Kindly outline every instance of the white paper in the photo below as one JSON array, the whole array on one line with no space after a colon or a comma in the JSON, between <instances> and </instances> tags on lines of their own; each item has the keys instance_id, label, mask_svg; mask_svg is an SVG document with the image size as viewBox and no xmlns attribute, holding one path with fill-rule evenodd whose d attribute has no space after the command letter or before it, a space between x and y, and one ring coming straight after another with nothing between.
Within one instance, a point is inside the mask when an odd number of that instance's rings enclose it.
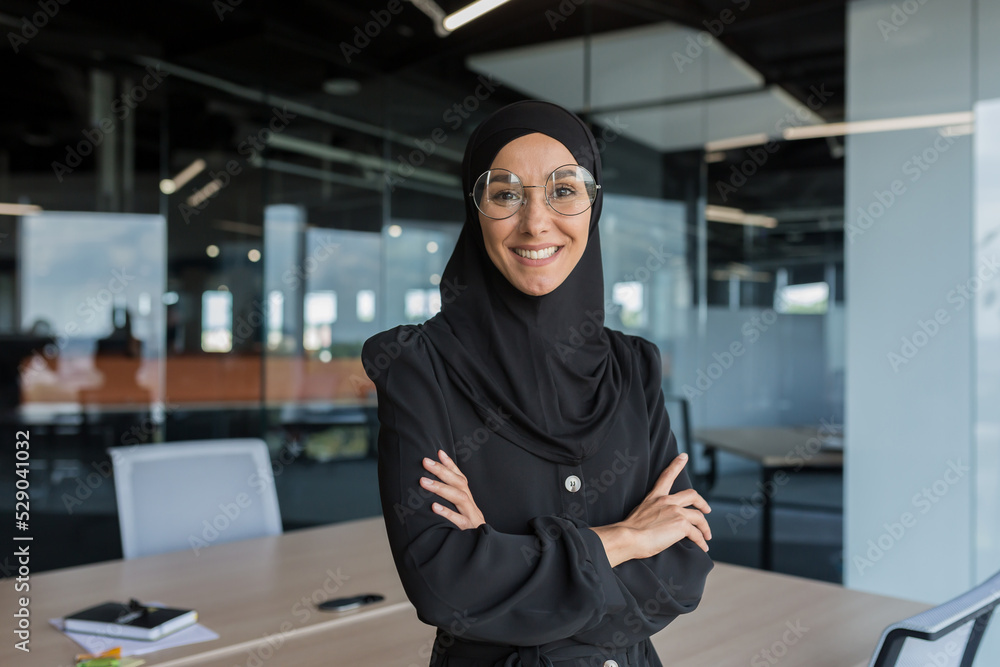
<instances>
[{"instance_id":1,"label":"white paper","mask_svg":"<svg viewBox=\"0 0 1000 667\"><path fill-rule=\"evenodd\" d=\"M177 631L158 640L152 641L139 640L65 631L62 618L49 619L51 624L61 631L91 654L98 654L117 646L121 646L122 656L129 656L140 655L164 649L218 639L218 634L199 623ZM163 606L158 603L150 602L154 606Z\"/></svg>"}]
</instances>

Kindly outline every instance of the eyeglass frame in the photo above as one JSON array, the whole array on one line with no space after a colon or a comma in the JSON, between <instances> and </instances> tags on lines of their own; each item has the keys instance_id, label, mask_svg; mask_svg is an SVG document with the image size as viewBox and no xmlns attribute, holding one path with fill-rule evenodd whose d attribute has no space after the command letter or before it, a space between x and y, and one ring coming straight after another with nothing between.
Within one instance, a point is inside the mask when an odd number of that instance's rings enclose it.
<instances>
[{"instance_id":1,"label":"eyeglass frame","mask_svg":"<svg viewBox=\"0 0 1000 667\"><path fill-rule=\"evenodd\" d=\"M598 183L596 178L587 168L582 165L574 163L568 163L554 168L547 178L546 183L556 172L565 167L572 166L583 170L593 178L595 186L595 195L589 206L585 209L577 213L564 213L555 208L549 200L547 192L543 194L546 204L554 211L560 215L568 217L572 217L583 214L591 209L602 186ZM476 201L474 192L469 192L468 195L472 199L477 211L491 220L506 220L513 216L523 208L527 202L527 196L522 200L521 204L508 215L502 218L495 218L487 214L481 209ZM516 177L520 183L522 178L510 170L501 168L490 168L479 175L473 185L474 189L476 185L483 176L492 171L497 170L505 171ZM536 186L525 185L522 181L521 186L522 190L530 188L537 188L546 189L548 185Z\"/></svg>"}]
</instances>

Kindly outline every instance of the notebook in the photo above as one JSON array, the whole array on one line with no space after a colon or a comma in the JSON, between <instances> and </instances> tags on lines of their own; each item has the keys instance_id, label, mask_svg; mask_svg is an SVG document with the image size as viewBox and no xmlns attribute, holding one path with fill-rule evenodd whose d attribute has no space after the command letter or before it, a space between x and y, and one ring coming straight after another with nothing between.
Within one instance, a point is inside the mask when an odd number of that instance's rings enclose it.
<instances>
[{"instance_id":1,"label":"notebook","mask_svg":"<svg viewBox=\"0 0 1000 667\"><path fill-rule=\"evenodd\" d=\"M64 631L152 641L161 638L197 622L198 616L196 611L141 604L134 600L127 603L107 602L67 615L64 619Z\"/></svg>"}]
</instances>

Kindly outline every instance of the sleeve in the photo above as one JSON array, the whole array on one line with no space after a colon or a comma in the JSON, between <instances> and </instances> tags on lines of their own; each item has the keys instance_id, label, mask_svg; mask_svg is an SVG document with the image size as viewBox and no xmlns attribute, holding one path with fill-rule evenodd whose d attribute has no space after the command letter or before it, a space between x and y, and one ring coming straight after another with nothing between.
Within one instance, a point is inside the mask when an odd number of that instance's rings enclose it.
<instances>
[{"instance_id":1,"label":"sleeve","mask_svg":"<svg viewBox=\"0 0 1000 667\"><path fill-rule=\"evenodd\" d=\"M601 626L577 634L574 638L587 643L628 645L643 640L661 630L678 616L695 610L700 602L708 574L714 565L709 555L687 537L654 556L626 561L612 569L626 602L625 608L607 617ZM650 368L649 380L644 384L649 415L651 457L650 474L643 497L651 490L660 474L678 454L677 441L671 429L661 384L662 367L658 348L653 343L636 337L633 343L641 348L640 360ZM675 481L670 493L692 488L686 469ZM582 522L574 520L583 529Z\"/></svg>"},{"instance_id":2,"label":"sleeve","mask_svg":"<svg viewBox=\"0 0 1000 667\"><path fill-rule=\"evenodd\" d=\"M383 514L391 550L405 591L422 621L474 640L529 647L572 636L601 624L606 616L624 608L625 601L598 536L593 531L582 530L565 516L539 516L529 520L530 535L505 534L484 523L475 530L462 530L430 509L433 501L454 508L452 504L419 486L423 457L436 458L439 447L457 459L454 443L459 439L451 431L447 405L435 375L426 340L412 325L404 325L367 340L362 355L366 371L376 385L380 426L378 441L378 474Z\"/></svg>"}]
</instances>

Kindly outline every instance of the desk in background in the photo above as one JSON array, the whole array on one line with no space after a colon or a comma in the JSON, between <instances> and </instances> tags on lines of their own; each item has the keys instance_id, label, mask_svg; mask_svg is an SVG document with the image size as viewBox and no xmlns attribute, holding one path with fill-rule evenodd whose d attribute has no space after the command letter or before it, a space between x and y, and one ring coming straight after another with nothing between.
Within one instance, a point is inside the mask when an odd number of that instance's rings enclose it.
<instances>
[{"instance_id":1,"label":"desk in background","mask_svg":"<svg viewBox=\"0 0 1000 667\"><path fill-rule=\"evenodd\" d=\"M11 639L0 644L0 665L70 665L80 647L49 624L48 620L108 600L126 600L130 597L198 610L200 622L221 635L217 640L175 648L143 656L151 666L191 664L193 656L229 655L230 665L245 663L232 657L248 648L267 646L267 635L290 640L301 635L330 630L339 624L353 621L358 612L319 612L312 601L379 591L386 599L364 611L379 614L411 609L393 564L381 517L291 532L283 535L215 545L196 553L190 550L129 560L118 560L48 572L30 577L31 655L13 649L12 616L19 593L14 590L14 579L0 580L0 603L4 612L0 630Z\"/></svg>"},{"instance_id":2,"label":"desk in background","mask_svg":"<svg viewBox=\"0 0 1000 667\"><path fill-rule=\"evenodd\" d=\"M32 652L27 655L13 648L12 616L5 611L0 634L8 638L0 647L0 664L7 666L68 666L80 647L49 625L48 619L108 599L156 600L197 609L202 623L221 635L217 640L143 655L149 667L291 665L306 667L345 664L369 667L406 667L427 665L435 631L418 620L394 569L381 516L246 541L218 545L197 555L188 551L48 572L31 578ZM847 590L840 586L719 563L710 575L700 609L677 620L652 638L663 661L673 667L745 667L757 657L770 665L763 651L779 650L781 667L849 667L866 664L885 625L926 609L929 605ZM342 614L315 611L311 600L377 591L387 597L383 602ZM5 610L15 610L16 593L11 579L0 581L0 603ZM784 642L790 625L800 631L794 644Z\"/></svg>"},{"instance_id":3,"label":"desk in background","mask_svg":"<svg viewBox=\"0 0 1000 667\"><path fill-rule=\"evenodd\" d=\"M843 470L843 441L841 436L838 448L817 445L826 437L818 428L809 426L794 427L757 427L714 429L699 429L694 431L693 439L702 443L712 462L712 478L716 469L715 450L726 452L755 462L760 465L762 497L761 505L762 531L760 546L760 566L766 570L773 570L773 493L765 490L775 489L775 478L780 473L790 474L802 470Z\"/></svg>"}]
</instances>

